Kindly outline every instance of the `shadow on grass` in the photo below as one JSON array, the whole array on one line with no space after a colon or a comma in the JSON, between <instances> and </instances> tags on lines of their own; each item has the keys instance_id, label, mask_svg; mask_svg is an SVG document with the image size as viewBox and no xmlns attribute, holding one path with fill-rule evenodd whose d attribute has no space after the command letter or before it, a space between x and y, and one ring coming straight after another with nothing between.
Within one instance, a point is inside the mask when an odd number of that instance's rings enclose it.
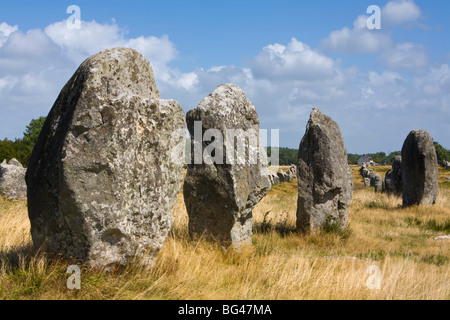
<instances>
[{"instance_id":1,"label":"shadow on grass","mask_svg":"<svg viewBox=\"0 0 450 320\"><path fill-rule=\"evenodd\" d=\"M10 250L4 251L0 251L0 269L11 271L28 266L29 266L32 260L36 259L39 254L34 249L32 245L26 245Z\"/></svg>"},{"instance_id":2,"label":"shadow on grass","mask_svg":"<svg viewBox=\"0 0 450 320\"><path fill-rule=\"evenodd\" d=\"M299 232L294 226L288 225L287 218L281 221L274 223L270 217L269 219L270 210L264 214L263 222L255 222L253 225L253 232L256 234L268 234L274 232L278 234L282 237L286 237L293 234L299 234Z\"/></svg>"},{"instance_id":3,"label":"shadow on grass","mask_svg":"<svg viewBox=\"0 0 450 320\"><path fill-rule=\"evenodd\" d=\"M291 235L300 237L305 236L309 236L316 235L320 237L320 235L335 235L344 241L350 238L353 233L350 227L345 229L341 229L339 223L334 223L330 225L325 226L322 230L313 231L311 232L298 230L296 227L288 224L287 218L274 224L269 217L270 211L265 213L263 221L261 222L254 223L253 228L255 234L259 234L266 235L272 233L278 234L281 238L285 238L291 236Z\"/></svg>"},{"instance_id":4,"label":"shadow on grass","mask_svg":"<svg viewBox=\"0 0 450 320\"><path fill-rule=\"evenodd\" d=\"M364 204L365 209L366 208L373 209L382 209L388 211L395 211L405 208L401 205L391 205L382 201L374 200L375 201L370 201Z\"/></svg>"}]
</instances>

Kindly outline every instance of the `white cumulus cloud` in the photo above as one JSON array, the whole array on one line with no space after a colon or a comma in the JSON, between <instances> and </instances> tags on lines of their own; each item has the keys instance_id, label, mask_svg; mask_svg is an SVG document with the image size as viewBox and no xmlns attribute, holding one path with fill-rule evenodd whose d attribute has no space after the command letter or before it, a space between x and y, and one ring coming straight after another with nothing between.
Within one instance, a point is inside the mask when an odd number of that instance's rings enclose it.
<instances>
[{"instance_id":1,"label":"white cumulus cloud","mask_svg":"<svg viewBox=\"0 0 450 320\"><path fill-rule=\"evenodd\" d=\"M408 69L413 70L422 69L427 66L428 62L427 54L424 46L420 44L412 43L400 43L394 47L389 49L382 53L380 59L386 67L392 70L401 70Z\"/></svg>"},{"instance_id":2,"label":"white cumulus cloud","mask_svg":"<svg viewBox=\"0 0 450 320\"><path fill-rule=\"evenodd\" d=\"M307 45L299 41L293 37L290 42L285 46L281 44L274 44L264 47L262 51L253 61L251 65L252 70L255 76L259 77L274 78L280 77L298 79L313 79L329 77L333 75L335 64L332 59L312 49Z\"/></svg>"},{"instance_id":3,"label":"white cumulus cloud","mask_svg":"<svg viewBox=\"0 0 450 320\"><path fill-rule=\"evenodd\" d=\"M387 3L382 9L382 21L388 25L395 26L407 23L412 23L417 21L421 17L422 13L419 7L415 4L413 0L395 0Z\"/></svg>"}]
</instances>

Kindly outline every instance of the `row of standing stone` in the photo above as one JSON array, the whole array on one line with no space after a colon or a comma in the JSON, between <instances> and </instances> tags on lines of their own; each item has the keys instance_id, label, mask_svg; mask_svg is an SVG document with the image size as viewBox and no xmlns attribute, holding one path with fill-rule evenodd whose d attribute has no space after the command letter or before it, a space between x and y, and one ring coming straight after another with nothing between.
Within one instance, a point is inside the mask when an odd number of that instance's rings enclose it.
<instances>
[{"instance_id":1,"label":"row of standing stone","mask_svg":"<svg viewBox=\"0 0 450 320\"><path fill-rule=\"evenodd\" d=\"M364 180L365 186L373 186L376 192L383 192L394 195L403 197L403 206L408 206L420 204L426 204L430 205L435 204L438 192L438 170L436 150L431 135L427 132L423 130L414 130L407 137L402 148L401 156L396 156L392 164L392 169L387 172L383 180L379 174L375 174L373 170L369 169L367 164L361 164L360 173Z\"/></svg>"},{"instance_id":2,"label":"row of standing stone","mask_svg":"<svg viewBox=\"0 0 450 320\"><path fill-rule=\"evenodd\" d=\"M172 226L172 210L183 181L184 152L186 125L194 139L196 121L202 123L202 133L210 129L223 131L229 129L251 130L259 133L259 119L255 108L239 87L229 84L220 86L186 115L176 101L161 99L155 82L151 65L142 55L131 49L119 48L104 51L85 60L62 90L47 118L32 154L26 175L28 204L32 238L35 246L51 254L86 262L95 267L109 268L130 263L136 258L149 265L153 264ZM189 220L189 231L192 237L203 237L226 244L240 244L252 241L252 209L269 191L272 185L263 148L259 146L259 159L257 163L219 164L213 161L189 165L184 180L183 193ZM298 188L297 227L301 232L332 226L347 228L348 213L353 191L352 172L347 160L347 152L338 124L315 108L307 124L305 134L300 144L297 168ZM225 150L232 149L236 141L228 141L226 134L222 142ZM208 150L216 141L202 141L200 151ZM198 148L198 141L192 139L193 149Z\"/></svg>"}]
</instances>

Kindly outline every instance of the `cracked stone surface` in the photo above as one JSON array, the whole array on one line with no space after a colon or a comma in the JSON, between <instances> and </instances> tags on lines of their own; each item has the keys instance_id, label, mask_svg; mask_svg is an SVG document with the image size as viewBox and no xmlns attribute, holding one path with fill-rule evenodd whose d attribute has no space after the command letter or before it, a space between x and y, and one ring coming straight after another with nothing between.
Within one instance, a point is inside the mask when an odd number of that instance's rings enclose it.
<instances>
[{"instance_id":1,"label":"cracked stone surface","mask_svg":"<svg viewBox=\"0 0 450 320\"><path fill-rule=\"evenodd\" d=\"M266 154L259 141L259 119L255 108L245 95L242 89L234 85L226 84L220 86L210 95L201 101L198 107L188 112L187 117L187 123L191 136L194 137L194 126L196 121L202 121L203 133L209 129L217 129L223 134L223 153L219 160L211 163L189 164L184 184L184 197L189 218L189 231L192 237L203 236L210 240L219 242L225 245L238 245L244 243L251 243L252 229L252 208L269 192L271 185L267 164ZM236 146L235 139L230 139L226 134L227 129L241 130L240 137L249 132L256 132L258 136L258 141L253 151L258 151L258 161L252 164L249 158L236 158L234 164L226 160L227 151ZM202 142L201 151L211 146L210 141ZM192 142L193 150L195 150L195 140L193 137Z\"/></svg>"},{"instance_id":2,"label":"cracked stone surface","mask_svg":"<svg viewBox=\"0 0 450 320\"><path fill-rule=\"evenodd\" d=\"M414 130L407 137L402 148L402 154L401 173L403 185L403 206L409 206L419 204L433 205L436 201L438 192L438 170L436 150L432 138L428 132L423 130Z\"/></svg>"},{"instance_id":3,"label":"cracked stone surface","mask_svg":"<svg viewBox=\"0 0 450 320\"><path fill-rule=\"evenodd\" d=\"M100 52L84 61L62 90L48 116L32 154L26 177L28 188L28 202L32 236L35 247L55 255L86 262L95 267L108 268L127 264L137 258L149 265L153 264L172 225L171 211L182 183L183 175L183 161L172 161L184 158L185 130L185 116L179 104L172 100L161 100L155 84L152 68L149 61L133 49L117 48Z\"/></svg>"},{"instance_id":4,"label":"cracked stone surface","mask_svg":"<svg viewBox=\"0 0 450 320\"><path fill-rule=\"evenodd\" d=\"M298 194L297 227L300 231L304 232L336 225L343 230L348 224L348 210L351 202L353 191L353 178L352 171L348 163L346 148L338 125L329 117L321 113L319 109L314 109L311 114L305 134L300 143L298 164L297 168L298 174Z\"/></svg>"}]
</instances>

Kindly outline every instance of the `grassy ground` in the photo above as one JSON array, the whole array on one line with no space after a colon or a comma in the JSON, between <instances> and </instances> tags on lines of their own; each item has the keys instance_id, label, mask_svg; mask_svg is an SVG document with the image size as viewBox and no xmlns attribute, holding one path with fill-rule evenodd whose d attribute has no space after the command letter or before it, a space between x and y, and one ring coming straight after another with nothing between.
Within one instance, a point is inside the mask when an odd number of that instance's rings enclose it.
<instances>
[{"instance_id":1,"label":"grassy ground","mask_svg":"<svg viewBox=\"0 0 450 320\"><path fill-rule=\"evenodd\" d=\"M434 206L420 206L403 209L399 198L374 193L372 188L364 188L356 165L354 169L355 192L349 214L350 225L347 231L329 230L314 234L302 235L295 232L295 219L297 195L296 181L275 186L254 210L254 231L253 244L237 251L224 249L205 242L192 242L187 235L187 216L181 192L173 211L174 227L159 256L156 266L150 271L135 265L116 273L104 274L84 266L81 271L81 290L69 290L66 286L68 264L62 261L48 261L44 256L32 254L26 203L0 200L0 299L243 299L450 299L450 240L434 241L434 237L450 234L450 182L444 181L450 172L440 169L438 203ZM373 276L371 266L378 266L381 278L381 289L369 289L367 283ZM375 170L383 175L387 167L376 167Z\"/></svg>"}]
</instances>

